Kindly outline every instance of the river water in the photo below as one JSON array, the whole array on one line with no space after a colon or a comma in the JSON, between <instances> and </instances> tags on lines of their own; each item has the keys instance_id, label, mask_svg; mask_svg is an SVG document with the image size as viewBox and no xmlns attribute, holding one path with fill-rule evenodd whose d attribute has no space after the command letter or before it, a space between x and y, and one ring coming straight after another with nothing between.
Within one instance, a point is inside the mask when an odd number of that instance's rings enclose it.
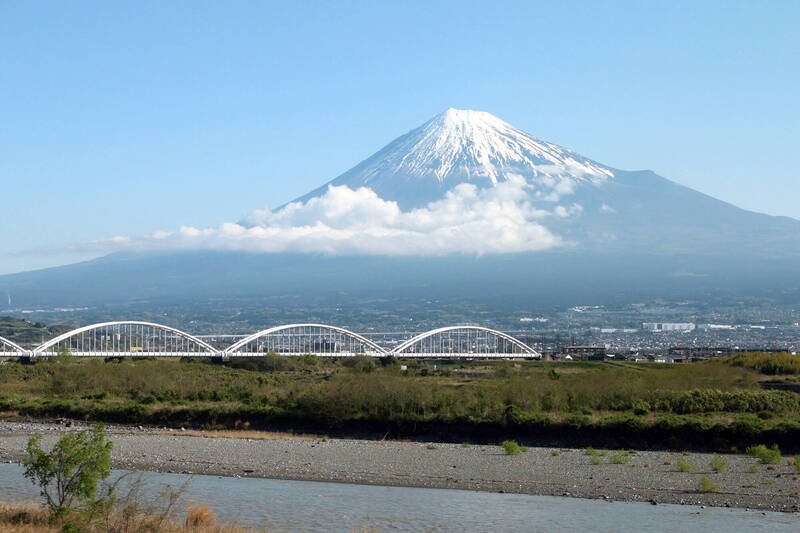
<instances>
[{"instance_id":1,"label":"river water","mask_svg":"<svg viewBox=\"0 0 800 533\"><path fill-rule=\"evenodd\" d=\"M452 490L376 486L262 479L173 474L145 473L144 478L148 494L156 495L166 484L177 488L189 480L184 499L185 504L209 505L221 521L266 528L276 532L350 532L370 525L383 532L666 532L698 531L703 533L766 532L800 532L800 514L775 513L734 509L676 505L652 505L644 503L613 503L575 498L535 496ZM1 464L0 469L0 500L9 502L34 501L39 491L22 476L22 467L14 464Z\"/></svg>"}]
</instances>

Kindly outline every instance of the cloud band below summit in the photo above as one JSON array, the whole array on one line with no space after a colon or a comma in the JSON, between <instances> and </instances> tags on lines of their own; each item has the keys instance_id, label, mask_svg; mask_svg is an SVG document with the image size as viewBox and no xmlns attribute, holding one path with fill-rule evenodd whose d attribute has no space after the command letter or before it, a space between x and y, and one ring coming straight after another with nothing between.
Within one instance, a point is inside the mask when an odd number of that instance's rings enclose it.
<instances>
[{"instance_id":1,"label":"cloud band below summit","mask_svg":"<svg viewBox=\"0 0 800 533\"><path fill-rule=\"evenodd\" d=\"M216 228L200 229L188 226L173 232L161 232L141 238L117 238L81 246L79 250L227 250L274 253L320 253L334 255L440 255L457 253L477 255L545 250L564 245L563 240L546 228L542 221L549 217L565 217L580 211L580 206L557 206L551 211L535 207L530 200L528 186L524 179L512 178L493 187L479 188L472 184L460 184L446 193L443 198L420 208L402 211L396 202L384 200L368 187L353 189L346 186L330 186L326 193L303 202L293 202L276 211L256 210L241 223L226 223Z\"/></svg>"}]
</instances>

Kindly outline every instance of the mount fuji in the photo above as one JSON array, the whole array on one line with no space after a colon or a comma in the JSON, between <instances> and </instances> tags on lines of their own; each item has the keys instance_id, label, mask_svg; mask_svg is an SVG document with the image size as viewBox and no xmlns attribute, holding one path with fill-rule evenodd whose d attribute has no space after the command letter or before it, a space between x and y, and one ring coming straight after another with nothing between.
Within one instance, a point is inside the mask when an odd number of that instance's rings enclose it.
<instances>
[{"instance_id":1,"label":"mount fuji","mask_svg":"<svg viewBox=\"0 0 800 533\"><path fill-rule=\"evenodd\" d=\"M540 222L570 246L585 250L643 253L729 254L733 251L776 257L800 255L800 221L786 217L776 217L744 210L666 179L649 170L629 171L616 169L535 137L486 112L451 108L394 141L350 170L297 200L301 203L322 195L332 186L368 187L383 199L396 201L403 210L417 209L441 199L456 186L466 183L484 189L511 181L521 182L533 207L551 215Z\"/></svg>"},{"instance_id":2,"label":"mount fuji","mask_svg":"<svg viewBox=\"0 0 800 533\"><path fill-rule=\"evenodd\" d=\"M380 222L389 225L369 234L372 243L415 235L424 239L435 216L451 222L438 228L434 244L457 234L472 240L471 229L482 223L474 239L505 241L523 224L536 228L536 236L546 235L548 246L511 247L512 253L468 253L456 247L446 253L392 254L354 252L330 254L317 236L294 248L282 248L276 253L259 253L241 248L162 248L117 252L89 262L0 277L0 292L12 293L18 306L82 305L189 298L209 302L216 298L250 298L330 294L340 299L434 296L443 300L463 297L465 287L481 287L470 298L527 308L545 300L555 305L700 294L760 294L766 290L797 294L800 265L800 221L744 210L671 181L648 170L619 170L535 137L486 112L449 109L402 136L340 176L305 195L274 210L255 212L236 225L238 238L251 232L271 242L288 233L304 236L321 227L339 243L358 231L370 231L369 209L359 211L346 201L334 209L324 203L333 191L358 191L381 209ZM459 227L450 221L474 215L475 208L490 211L480 220Z\"/></svg>"}]
</instances>

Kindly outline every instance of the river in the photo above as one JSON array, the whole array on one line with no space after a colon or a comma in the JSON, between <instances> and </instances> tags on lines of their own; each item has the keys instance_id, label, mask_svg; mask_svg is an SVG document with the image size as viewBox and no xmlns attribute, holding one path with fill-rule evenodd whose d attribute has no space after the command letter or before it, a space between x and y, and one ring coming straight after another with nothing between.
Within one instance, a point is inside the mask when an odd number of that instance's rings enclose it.
<instances>
[{"instance_id":1,"label":"river","mask_svg":"<svg viewBox=\"0 0 800 533\"><path fill-rule=\"evenodd\" d=\"M209 505L222 522L237 522L244 525L267 528L275 532L349 532L367 526L372 526L383 532L585 532L701 531L705 533L762 532L800 532L800 514L792 514L681 505L652 505L645 503L619 503L564 497L550 497L453 490L377 486L195 475L144 473L149 494L157 494L163 485L180 486L189 481L184 500L187 504ZM1 464L0 469L0 500L10 502L37 500L39 490L22 476L22 468L15 464Z\"/></svg>"}]
</instances>

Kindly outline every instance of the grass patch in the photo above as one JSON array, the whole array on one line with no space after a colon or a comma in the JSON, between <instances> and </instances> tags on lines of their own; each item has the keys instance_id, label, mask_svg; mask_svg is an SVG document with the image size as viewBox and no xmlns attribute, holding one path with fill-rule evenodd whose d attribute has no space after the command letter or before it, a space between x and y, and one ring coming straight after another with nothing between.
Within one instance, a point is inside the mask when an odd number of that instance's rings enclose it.
<instances>
[{"instance_id":1,"label":"grass patch","mask_svg":"<svg viewBox=\"0 0 800 533\"><path fill-rule=\"evenodd\" d=\"M751 465L750 465L747 471L749 473L754 473L752 474L759 473L759 469L758 469L757 465L753 464Z\"/></svg>"},{"instance_id":2,"label":"grass patch","mask_svg":"<svg viewBox=\"0 0 800 533\"><path fill-rule=\"evenodd\" d=\"M518 444L515 440L506 440L501 443L501 446L504 450L507 455L517 455L527 451L527 448Z\"/></svg>"},{"instance_id":3,"label":"grass patch","mask_svg":"<svg viewBox=\"0 0 800 533\"><path fill-rule=\"evenodd\" d=\"M328 437L314 434L299 434L287 432L275 432L251 430L190 430L178 431L158 431L159 434L174 436L185 436L215 438L261 440L318 440L324 442L328 442Z\"/></svg>"},{"instance_id":4,"label":"grass patch","mask_svg":"<svg viewBox=\"0 0 800 533\"><path fill-rule=\"evenodd\" d=\"M676 461L676 466L679 472L690 472L694 470L694 468L687 460L680 456Z\"/></svg>"},{"instance_id":5,"label":"grass patch","mask_svg":"<svg viewBox=\"0 0 800 533\"><path fill-rule=\"evenodd\" d=\"M433 444L428 444L427 446L426 444L426 449L431 450L436 450L437 448L437 446Z\"/></svg>"},{"instance_id":6,"label":"grass patch","mask_svg":"<svg viewBox=\"0 0 800 533\"><path fill-rule=\"evenodd\" d=\"M467 442L462 442L461 445L462 448L467 448L471 447L471 443Z\"/></svg>"},{"instance_id":7,"label":"grass patch","mask_svg":"<svg viewBox=\"0 0 800 533\"><path fill-rule=\"evenodd\" d=\"M748 447L745 452L749 455L757 458L761 464L779 464L781 460L781 453L779 447L775 445L768 447L762 444L758 444L760 445Z\"/></svg>"},{"instance_id":8,"label":"grass patch","mask_svg":"<svg viewBox=\"0 0 800 533\"><path fill-rule=\"evenodd\" d=\"M712 482L708 476L702 476L699 481L698 491L702 493L706 493L719 492L719 486Z\"/></svg>"},{"instance_id":9,"label":"grass patch","mask_svg":"<svg viewBox=\"0 0 800 533\"><path fill-rule=\"evenodd\" d=\"M591 456L590 460L590 464L595 465L599 465L603 463L603 461L601 457L597 456Z\"/></svg>"},{"instance_id":10,"label":"grass patch","mask_svg":"<svg viewBox=\"0 0 800 533\"><path fill-rule=\"evenodd\" d=\"M550 455L555 457L560 455L560 451L558 450L551 450Z\"/></svg>"},{"instance_id":11,"label":"grass patch","mask_svg":"<svg viewBox=\"0 0 800 533\"><path fill-rule=\"evenodd\" d=\"M630 454L626 451L622 451L612 454L610 461L613 464L628 464L630 461Z\"/></svg>"},{"instance_id":12,"label":"grass patch","mask_svg":"<svg viewBox=\"0 0 800 533\"><path fill-rule=\"evenodd\" d=\"M723 471L727 469L728 464L726 459L719 455L714 455L710 461L710 467L713 471L718 473Z\"/></svg>"}]
</instances>

